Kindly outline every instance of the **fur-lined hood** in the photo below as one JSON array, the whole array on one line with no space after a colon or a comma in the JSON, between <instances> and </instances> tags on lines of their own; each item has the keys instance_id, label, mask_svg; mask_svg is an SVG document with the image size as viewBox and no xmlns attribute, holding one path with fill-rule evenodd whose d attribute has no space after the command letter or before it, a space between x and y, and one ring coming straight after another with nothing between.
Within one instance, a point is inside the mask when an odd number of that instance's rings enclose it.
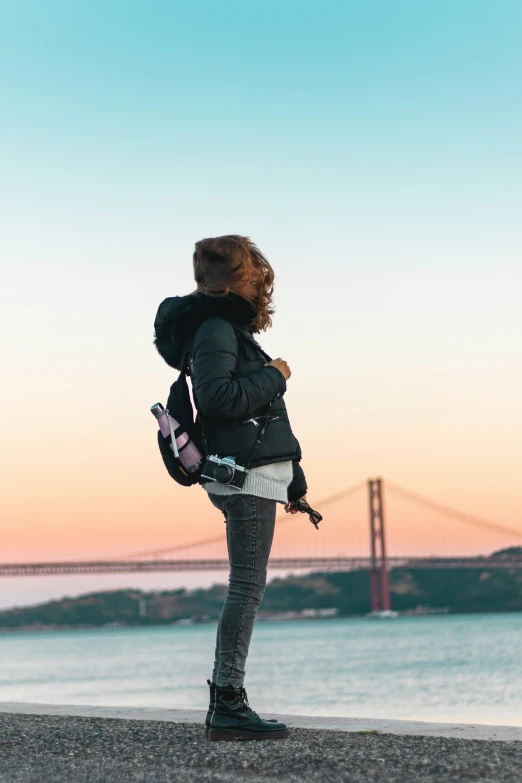
<instances>
[{"instance_id":1,"label":"fur-lined hood","mask_svg":"<svg viewBox=\"0 0 522 783\"><path fill-rule=\"evenodd\" d=\"M252 334L259 331L251 324L257 313L256 307L245 298L231 291L228 295L212 296L199 291L183 296L168 297L159 306L154 323L155 336L153 342L162 358L174 369L180 370L181 353L188 339L193 336L202 322L209 317L222 317L246 329Z\"/></svg>"}]
</instances>

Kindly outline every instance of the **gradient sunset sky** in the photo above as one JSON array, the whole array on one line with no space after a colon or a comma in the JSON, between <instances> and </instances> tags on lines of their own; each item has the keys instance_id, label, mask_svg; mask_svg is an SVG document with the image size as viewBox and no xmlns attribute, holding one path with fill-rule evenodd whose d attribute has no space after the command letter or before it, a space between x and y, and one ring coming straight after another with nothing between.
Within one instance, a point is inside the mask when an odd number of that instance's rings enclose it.
<instances>
[{"instance_id":1,"label":"gradient sunset sky","mask_svg":"<svg viewBox=\"0 0 522 783\"><path fill-rule=\"evenodd\" d=\"M159 455L151 404L164 400L177 374L162 361L152 343L155 312L162 299L194 290L191 256L196 239L230 233L251 236L275 267L275 313L273 330L256 336L268 354L288 360L292 373L285 397L293 429L301 444L311 504L370 478L383 476L389 553L473 554L522 543L521 209L522 205L522 7L518 0L417 2L157 2L21 0L2 4L0 59L2 71L2 274L3 378L1 386L2 462L1 558L4 562L99 558L186 543L224 532L223 520L201 487L180 488L168 477ZM358 493L326 506L319 534L302 514L287 519L277 532L273 553L368 553L366 490ZM465 513L521 530L520 536L482 531L387 491L386 480ZM21 602L22 583L7 579L1 586ZM60 593L65 582L57 579L47 593ZM129 574L121 584L145 584ZM109 577L98 576L96 587L109 585ZM85 584L70 581L69 594ZM191 575L192 585L208 578Z\"/></svg>"}]
</instances>

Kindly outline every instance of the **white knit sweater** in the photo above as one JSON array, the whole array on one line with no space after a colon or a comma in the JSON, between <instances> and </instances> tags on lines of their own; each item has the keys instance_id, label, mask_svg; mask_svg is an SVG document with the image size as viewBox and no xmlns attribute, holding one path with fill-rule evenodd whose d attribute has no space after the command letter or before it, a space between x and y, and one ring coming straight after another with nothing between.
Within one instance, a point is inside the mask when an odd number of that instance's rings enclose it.
<instances>
[{"instance_id":1,"label":"white knit sweater","mask_svg":"<svg viewBox=\"0 0 522 783\"><path fill-rule=\"evenodd\" d=\"M293 478L293 464L292 460L267 464L249 469L243 487L239 489L217 481L209 481L201 484L209 492L222 495L237 494L249 494L268 499L272 499L285 504L288 502L287 489Z\"/></svg>"}]
</instances>

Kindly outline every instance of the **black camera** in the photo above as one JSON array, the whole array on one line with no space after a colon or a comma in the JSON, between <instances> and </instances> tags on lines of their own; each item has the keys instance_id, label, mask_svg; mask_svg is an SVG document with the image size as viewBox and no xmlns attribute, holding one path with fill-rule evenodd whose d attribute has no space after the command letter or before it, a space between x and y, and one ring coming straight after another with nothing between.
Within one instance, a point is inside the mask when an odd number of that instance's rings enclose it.
<instances>
[{"instance_id":1,"label":"black camera","mask_svg":"<svg viewBox=\"0 0 522 783\"><path fill-rule=\"evenodd\" d=\"M217 455L211 455L206 458L200 478L216 481L240 489L243 487L247 475L248 469L237 464L234 457L227 456L222 458Z\"/></svg>"}]
</instances>

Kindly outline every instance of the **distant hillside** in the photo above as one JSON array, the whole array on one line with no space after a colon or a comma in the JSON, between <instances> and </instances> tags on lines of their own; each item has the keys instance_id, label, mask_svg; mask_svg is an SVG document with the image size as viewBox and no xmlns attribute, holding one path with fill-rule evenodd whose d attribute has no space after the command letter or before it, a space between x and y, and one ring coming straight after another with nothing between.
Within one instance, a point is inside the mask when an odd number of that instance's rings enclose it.
<instances>
[{"instance_id":1,"label":"distant hillside","mask_svg":"<svg viewBox=\"0 0 522 783\"><path fill-rule=\"evenodd\" d=\"M98 627L108 625L147 625L166 624L189 618L198 621L217 620L227 593L228 584L217 584L208 589L160 591L118 590L93 593L74 598L66 598L33 606L0 611L0 630L29 628ZM481 569L394 569L389 573L393 608L400 611L414 609L420 605L429 608L447 608L454 613L510 611L522 611L522 569L498 569L485 567ZM337 609L340 616L363 615L370 611L369 573L361 571L346 572L322 572L273 580L268 584L259 613L298 611L309 609ZM495 552L490 558L522 555L522 546Z\"/></svg>"}]
</instances>

